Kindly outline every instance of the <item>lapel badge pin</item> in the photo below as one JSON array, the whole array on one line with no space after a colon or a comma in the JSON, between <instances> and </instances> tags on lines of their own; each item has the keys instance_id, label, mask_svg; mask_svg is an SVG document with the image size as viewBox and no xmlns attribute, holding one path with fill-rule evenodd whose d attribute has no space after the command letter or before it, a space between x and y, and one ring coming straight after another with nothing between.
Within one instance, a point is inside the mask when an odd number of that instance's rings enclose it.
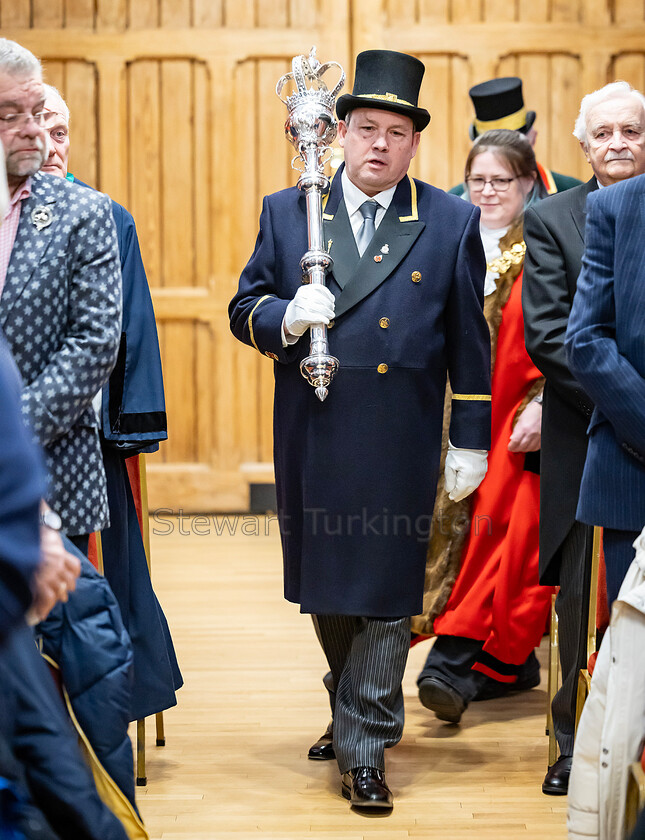
<instances>
[{"instance_id":1,"label":"lapel badge pin","mask_svg":"<svg viewBox=\"0 0 645 840\"><path fill-rule=\"evenodd\" d=\"M381 253L386 255L389 254L389 246L388 244L384 244L381 248Z\"/></svg>"},{"instance_id":2,"label":"lapel badge pin","mask_svg":"<svg viewBox=\"0 0 645 840\"><path fill-rule=\"evenodd\" d=\"M380 263L382 260L383 259L382 255L378 254L380 255L375 255L374 258L373 258L376 263Z\"/></svg>"},{"instance_id":3,"label":"lapel badge pin","mask_svg":"<svg viewBox=\"0 0 645 840\"><path fill-rule=\"evenodd\" d=\"M330 250L333 243L333 239L330 238L327 243L327 252L329 253Z\"/></svg>"},{"instance_id":4,"label":"lapel badge pin","mask_svg":"<svg viewBox=\"0 0 645 840\"><path fill-rule=\"evenodd\" d=\"M37 206L32 212L30 217L33 224L39 232L44 228L50 225L53 220L53 215L51 210L45 206Z\"/></svg>"}]
</instances>

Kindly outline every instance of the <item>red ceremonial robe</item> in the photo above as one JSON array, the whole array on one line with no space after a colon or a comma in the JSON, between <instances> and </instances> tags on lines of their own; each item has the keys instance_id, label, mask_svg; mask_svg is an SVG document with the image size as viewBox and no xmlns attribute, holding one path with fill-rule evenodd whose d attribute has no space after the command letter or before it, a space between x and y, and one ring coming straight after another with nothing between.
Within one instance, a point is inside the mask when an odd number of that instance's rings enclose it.
<instances>
[{"instance_id":1,"label":"red ceremonial robe","mask_svg":"<svg viewBox=\"0 0 645 840\"><path fill-rule=\"evenodd\" d=\"M517 676L505 672L504 664L521 665L538 644L544 632L549 611L552 589L538 584L538 547L539 475L525 469L525 453L512 453L507 449L517 411L531 388L542 376L531 361L525 349L521 295L522 277L520 273L502 311L492 385L492 444L487 475L473 496L471 526L462 554L461 567L446 607L433 623L436 634L465 637L484 641L483 651L473 668L503 682L514 682Z\"/></svg>"}]
</instances>

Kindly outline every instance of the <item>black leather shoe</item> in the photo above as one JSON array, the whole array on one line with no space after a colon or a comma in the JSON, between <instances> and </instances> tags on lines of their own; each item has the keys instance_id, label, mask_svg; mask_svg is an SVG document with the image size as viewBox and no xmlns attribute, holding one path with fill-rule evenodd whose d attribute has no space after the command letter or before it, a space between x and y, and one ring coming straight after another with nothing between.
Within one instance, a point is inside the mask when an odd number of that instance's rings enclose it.
<instances>
[{"instance_id":1,"label":"black leather shoe","mask_svg":"<svg viewBox=\"0 0 645 840\"><path fill-rule=\"evenodd\" d=\"M562 755L557 760L548 770L544 779L542 786L542 793L549 795L566 795L568 791L568 786L572 763L572 756L566 756Z\"/></svg>"},{"instance_id":2,"label":"black leather shoe","mask_svg":"<svg viewBox=\"0 0 645 840\"><path fill-rule=\"evenodd\" d=\"M330 724L325 732L318 741L309 748L308 754L308 758L312 760L330 760L335 759L335 753L333 745L333 734L332 725Z\"/></svg>"},{"instance_id":3,"label":"black leather shoe","mask_svg":"<svg viewBox=\"0 0 645 840\"><path fill-rule=\"evenodd\" d=\"M393 797L385 779L384 771L371 767L357 767L342 775L342 795L349 800L351 805L360 808L375 808L392 810L393 804Z\"/></svg>"},{"instance_id":4,"label":"black leather shoe","mask_svg":"<svg viewBox=\"0 0 645 840\"><path fill-rule=\"evenodd\" d=\"M419 693L419 698L423 706L433 711L438 719L452 723L459 723L460 719L468 704L457 690L439 678L430 676L424 678L418 683Z\"/></svg>"},{"instance_id":5,"label":"black leather shoe","mask_svg":"<svg viewBox=\"0 0 645 840\"><path fill-rule=\"evenodd\" d=\"M504 683L487 676L483 676L482 683L478 689L473 701L480 701L499 698L523 691L527 691L540 684L540 666L534 650L523 665L519 667L517 679L514 683Z\"/></svg>"}]
</instances>

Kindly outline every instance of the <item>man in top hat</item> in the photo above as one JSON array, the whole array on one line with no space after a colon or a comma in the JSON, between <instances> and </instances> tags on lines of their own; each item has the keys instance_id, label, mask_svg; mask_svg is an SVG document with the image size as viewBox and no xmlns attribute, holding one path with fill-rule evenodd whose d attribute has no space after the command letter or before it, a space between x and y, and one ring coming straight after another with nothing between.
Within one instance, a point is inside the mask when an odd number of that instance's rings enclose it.
<instances>
[{"instance_id":1,"label":"man in top hat","mask_svg":"<svg viewBox=\"0 0 645 840\"><path fill-rule=\"evenodd\" d=\"M384 775L384 750L401 740L404 717L401 683L410 642L410 617L421 610L427 542L439 469L443 407L447 372L454 392L446 483L456 499L472 493L484 476L490 437L490 353L488 329L482 313L485 264L479 233L478 209L406 174L431 115L417 104L424 67L415 57L377 49L358 55L353 93L338 99L339 139L346 159L334 178L324 209L324 241L334 262L325 285L302 285L300 259L308 249L305 197L293 187L265 198L255 250L243 272L228 311L235 336L275 362L274 444L276 483L284 559L285 597L312 616L334 680L333 746L342 776L342 793L356 807L391 809L393 800ZM299 363L309 352L308 328L321 323L329 326L330 349L341 364L324 403L300 375Z\"/></svg>"},{"instance_id":2,"label":"man in top hat","mask_svg":"<svg viewBox=\"0 0 645 840\"><path fill-rule=\"evenodd\" d=\"M534 127L536 111L527 110L524 104L521 79L517 77L504 77L486 81L474 86L468 91L475 110L475 117L469 129L469 136L473 142L480 135L489 130L498 129L516 130L525 135L534 147L537 137L537 131ZM538 162L538 170L546 191L550 195L567 190L580 184L578 179L549 170ZM450 192L457 195L463 195L466 186L462 183L452 188Z\"/></svg>"}]
</instances>

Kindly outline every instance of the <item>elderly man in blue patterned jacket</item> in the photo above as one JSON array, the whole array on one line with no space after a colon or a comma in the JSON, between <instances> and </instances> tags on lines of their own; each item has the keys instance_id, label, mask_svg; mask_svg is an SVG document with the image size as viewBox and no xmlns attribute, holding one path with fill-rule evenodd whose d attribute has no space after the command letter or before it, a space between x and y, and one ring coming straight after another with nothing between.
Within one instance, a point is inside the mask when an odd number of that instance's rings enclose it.
<instances>
[{"instance_id":1,"label":"elderly man in blue patterned jacket","mask_svg":"<svg viewBox=\"0 0 645 840\"><path fill-rule=\"evenodd\" d=\"M5 152L7 177L11 199L0 234L0 327L4 330L24 384L22 411L44 449L49 482L47 501L60 518L62 528L84 550L89 533L107 526L109 518L96 415L91 402L108 378L116 360L121 327L121 278L116 233L108 197L39 172L48 151L44 124L44 93L40 63L29 51L6 39L0 39L0 136Z\"/></svg>"}]
</instances>

